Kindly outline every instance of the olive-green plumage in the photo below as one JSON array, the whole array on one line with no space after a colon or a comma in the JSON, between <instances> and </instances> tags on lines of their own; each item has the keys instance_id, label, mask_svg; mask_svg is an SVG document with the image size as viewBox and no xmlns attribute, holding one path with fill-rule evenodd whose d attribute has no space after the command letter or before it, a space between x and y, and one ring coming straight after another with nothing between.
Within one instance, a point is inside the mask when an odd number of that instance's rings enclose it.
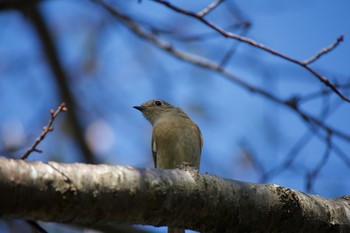
<instances>
[{"instance_id":1,"label":"olive-green plumage","mask_svg":"<svg viewBox=\"0 0 350 233\"><path fill-rule=\"evenodd\" d=\"M186 164L199 169L200 165L201 149L202 151L203 141L199 127L194 123L182 109L175 107L168 103L162 100L151 100L139 106L133 106L142 112L145 117L153 126L152 139L152 150L154 165L156 168L171 169L178 167L179 165ZM174 228L169 228L167 232L176 233L184 232L184 229Z\"/></svg>"}]
</instances>

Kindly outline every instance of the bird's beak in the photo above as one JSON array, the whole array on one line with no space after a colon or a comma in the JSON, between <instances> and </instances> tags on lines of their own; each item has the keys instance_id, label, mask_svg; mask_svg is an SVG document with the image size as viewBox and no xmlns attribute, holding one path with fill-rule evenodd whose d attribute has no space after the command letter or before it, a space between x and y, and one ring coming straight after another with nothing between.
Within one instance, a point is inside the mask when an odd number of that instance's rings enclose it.
<instances>
[{"instance_id":1,"label":"bird's beak","mask_svg":"<svg viewBox=\"0 0 350 233\"><path fill-rule=\"evenodd\" d=\"M145 108L146 107L140 106L134 106L132 107L142 112Z\"/></svg>"}]
</instances>

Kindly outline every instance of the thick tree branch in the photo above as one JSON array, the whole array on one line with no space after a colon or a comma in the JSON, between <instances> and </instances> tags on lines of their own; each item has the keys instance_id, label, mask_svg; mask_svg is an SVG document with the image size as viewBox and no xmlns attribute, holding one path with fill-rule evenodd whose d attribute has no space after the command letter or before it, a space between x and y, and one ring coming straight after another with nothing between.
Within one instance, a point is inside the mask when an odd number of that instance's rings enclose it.
<instances>
[{"instance_id":1,"label":"thick tree branch","mask_svg":"<svg viewBox=\"0 0 350 233\"><path fill-rule=\"evenodd\" d=\"M29 155L33 152L43 153L42 152L42 151L38 149L37 148L40 143L44 140L46 136L49 132L53 131L53 129L52 125L57 116L62 112L66 112L67 110L65 103L62 103L57 109L56 111L52 109L50 111L51 117L47 125L43 127L43 130L41 134L35 141L31 147L19 158L23 160L24 160L28 158ZM36 232L41 233L46 233L45 229L44 229L37 223L35 221L27 220L27 222Z\"/></svg>"},{"instance_id":2,"label":"thick tree branch","mask_svg":"<svg viewBox=\"0 0 350 233\"><path fill-rule=\"evenodd\" d=\"M194 171L174 170L140 169L130 167L99 165L46 163L7 159L0 156L0 217L83 224L89 226L108 222L136 224L148 224L156 226L168 225L209 232L350 232L350 203L349 198L328 199L275 185L262 185L223 179L213 176L200 174Z\"/></svg>"}]
</instances>

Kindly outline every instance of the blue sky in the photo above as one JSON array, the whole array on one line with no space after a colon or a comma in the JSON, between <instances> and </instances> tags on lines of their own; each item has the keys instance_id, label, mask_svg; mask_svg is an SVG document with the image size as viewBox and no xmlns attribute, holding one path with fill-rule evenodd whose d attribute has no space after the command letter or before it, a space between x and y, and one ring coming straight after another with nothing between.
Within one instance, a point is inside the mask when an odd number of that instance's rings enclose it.
<instances>
[{"instance_id":1,"label":"blue sky","mask_svg":"<svg viewBox=\"0 0 350 233\"><path fill-rule=\"evenodd\" d=\"M95 152L104 163L130 165L139 167L152 166L150 145L151 127L139 112L135 111L132 107L154 98L161 98L184 109L200 127L204 138L201 171L228 178L259 183L260 174L243 154L242 149L248 149L265 170L270 170L281 163L298 140L309 131L299 116L288 109L247 91L217 74L191 65L175 58L140 39L115 20L102 8L91 2L45 1L41 7L56 43L62 63L69 76L70 87L79 104L77 111L85 130L84 134ZM25 150L40 132L43 125L47 122L50 108L55 108L62 101L51 71L48 66L37 36L28 20L17 11L3 11L0 15L0 79L0 98L2 109L0 117L1 143L2 151L10 145L19 147L18 153ZM274 0L264 1L234 1L243 17L253 24L246 36L289 56L302 60L308 59L321 49L327 47L343 34L346 38L336 49L312 64L313 68L337 83L349 82L350 31L349 18L350 1L297 1L283 2ZM217 36L201 42L182 43L164 34L162 39L172 41L177 47L218 62L233 43L238 47L226 68L242 79L287 99L297 94L303 96L325 88L314 76L304 69L256 48ZM179 14L151 1L113 1L116 7L141 22L147 22L183 35L194 35L211 32L208 28L190 18ZM306 173L316 167L325 151L325 143L314 137L296 157L292 167L266 181L306 192ZM55 123L56 129L40 146L44 153L31 155L32 160L57 160L67 162L80 161L80 153L71 137L70 130L65 123L66 118L63 114ZM336 154L332 154L316 180L312 192L327 197L336 197L350 194L350 186L345 178L349 173L349 168ZM337 96L333 95L329 98L319 99L302 104L302 109L314 116L319 117L322 106L329 101L331 108L335 109L326 122L332 126L344 132L350 132L350 105L339 100ZM236 21L225 7L221 6L207 18L224 28ZM172 1L185 9L199 10L211 1ZM349 155L350 143L334 137L334 143ZM240 29L231 31L240 34Z\"/></svg>"}]
</instances>

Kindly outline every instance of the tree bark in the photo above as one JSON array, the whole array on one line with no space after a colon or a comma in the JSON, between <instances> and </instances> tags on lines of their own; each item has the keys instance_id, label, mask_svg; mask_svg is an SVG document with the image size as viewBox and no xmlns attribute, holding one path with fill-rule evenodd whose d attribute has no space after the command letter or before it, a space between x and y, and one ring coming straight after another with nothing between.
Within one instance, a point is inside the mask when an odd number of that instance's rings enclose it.
<instances>
[{"instance_id":1,"label":"tree bark","mask_svg":"<svg viewBox=\"0 0 350 233\"><path fill-rule=\"evenodd\" d=\"M15 218L87 225L110 223L144 224L158 226L167 226L180 227L205 232L343 232L350 232L350 197L344 197L333 199L328 199L315 195L311 195L272 184L266 185L235 181L199 173L192 169L182 170L141 169L130 167L102 165L72 164L62 164L54 162L30 162L0 157L0 217L5 218Z\"/></svg>"}]
</instances>

